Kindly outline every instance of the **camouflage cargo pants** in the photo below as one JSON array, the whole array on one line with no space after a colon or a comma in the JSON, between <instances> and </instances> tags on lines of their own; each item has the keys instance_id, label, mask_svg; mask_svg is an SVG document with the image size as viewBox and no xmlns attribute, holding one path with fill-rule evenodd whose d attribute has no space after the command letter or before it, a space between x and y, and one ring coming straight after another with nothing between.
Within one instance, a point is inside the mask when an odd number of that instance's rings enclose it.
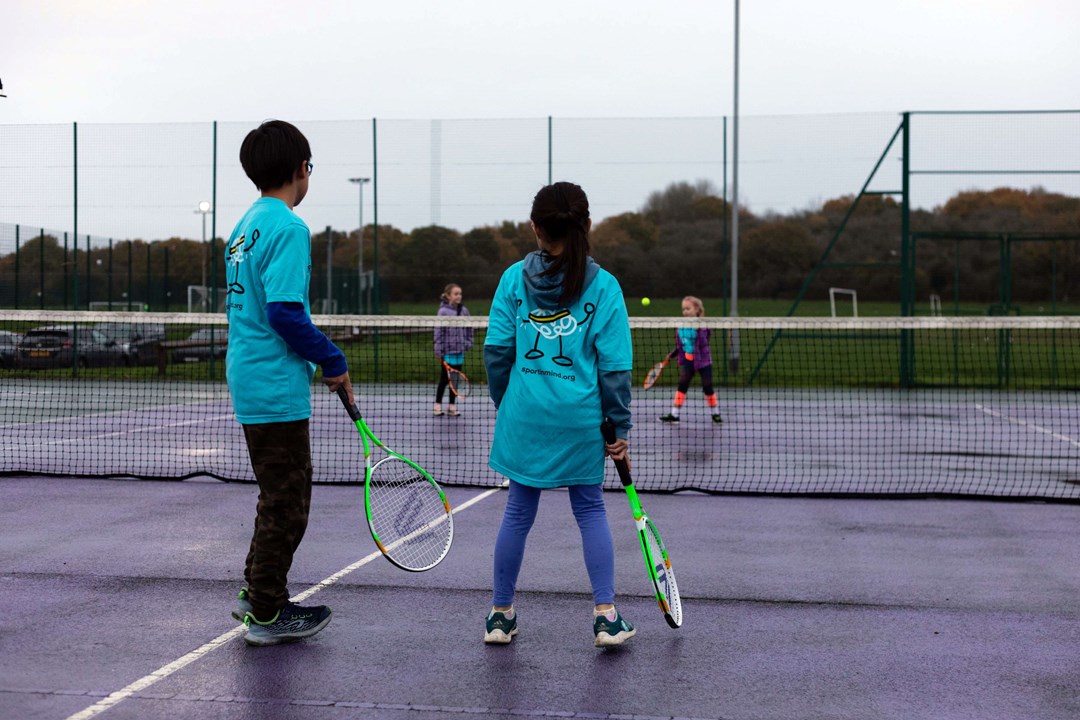
<instances>
[{"instance_id":1,"label":"camouflage cargo pants","mask_svg":"<svg viewBox=\"0 0 1080 720\"><path fill-rule=\"evenodd\" d=\"M244 432L252 465L259 487L259 496L253 534L245 565L245 577L255 617L261 620L269 620L288 600L287 578L295 552L304 536L308 521L312 484L312 468L308 419L290 422L243 425Z\"/></svg>"}]
</instances>

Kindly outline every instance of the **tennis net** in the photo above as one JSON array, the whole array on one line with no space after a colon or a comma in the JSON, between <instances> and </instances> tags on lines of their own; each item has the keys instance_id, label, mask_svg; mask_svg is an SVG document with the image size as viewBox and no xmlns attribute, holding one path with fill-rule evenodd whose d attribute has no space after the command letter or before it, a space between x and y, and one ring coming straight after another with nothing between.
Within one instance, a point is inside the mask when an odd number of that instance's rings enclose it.
<instances>
[{"instance_id":1,"label":"tennis net","mask_svg":"<svg viewBox=\"0 0 1080 720\"><path fill-rule=\"evenodd\" d=\"M641 490L804 495L915 496L939 495L1080 500L1080 317L633 319L634 348L632 453L636 483ZM241 483L254 481L240 427L234 420L224 370L228 326L221 314L0 311L0 474L177 479L204 476ZM414 458L447 485L495 486L503 480L486 466L496 414L487 392L482 350L486 317L316 316L315 322L346 351L363 415L386 444ZM358 482L363 465L355 432L336 396L313 387L311 432L316 482ZM671 412L681 371L672 360L649 391L642 387L647 372L675 348L677 329L709 330L717 407L707 405L699 373L692 378L676 423L659 420ZM440 366L433 352L433 329L454 324L473 328L477 338L463 365L473 391L457 403L461 416L432 415ZM556 350L555 339L537 333L537 350ZM608 486L619 487L613 471Z\"/></svg>"}]
</instances>

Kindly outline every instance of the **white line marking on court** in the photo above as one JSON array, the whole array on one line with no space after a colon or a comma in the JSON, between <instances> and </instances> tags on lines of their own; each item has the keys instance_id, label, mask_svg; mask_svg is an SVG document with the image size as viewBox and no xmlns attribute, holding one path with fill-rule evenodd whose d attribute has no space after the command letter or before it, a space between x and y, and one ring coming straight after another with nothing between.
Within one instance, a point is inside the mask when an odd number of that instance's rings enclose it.
<instances>
[{"instance_id":1,"label":"white line marking on court","mask_svg":"<svg viewBox=\"0 0 1080 720\"><path fill-rule=\"evenodd\" d=\"M245 628L241 625L222 634L198 648L111 694L83 710L68 717L67 720L86 720L101 713L125 699L140 692L208 654L244 632ZM376 551L329 576L317 584L293 597L291 601L299 603L320 591L334 584L349 574L375 559L381 557L381 553ZM464 510L507 487L509 483L505 482L500 486L484 491L452 510L453 515Z\"/></svg>"},{"instance_id":2,"label":"white line marking on court","mask_svg":"<svg viewBox=\"0 0 1080 720\"><path fill-rule=\"evenodd\" d=\"M56 440L40 443L5 446L2 450L13 450L54 446L106 438L112 438L187 426L233 418L232 414L202 419L177 422L163 425L144 427L95 435Z\"/></svg>"},{"instance_id":3,"label":"white line marking on court","mask_svg":"<svg viewBox=\"0 0 1080 720\"><path fill-rule=\"evenodd\" d=\"M186 409L189 404L181 403L170 405L157 405L125 409L107 410L99 412L79 415L68 415L44 419L37 419L26 422L0 425L0 429L20 428L37 425L65 422L78 422L92 418L115 417L123 418L131 413L155 412L161 410ZM225 417L233 417L231 414Z\"/></svg>"},{"instance_id":4,"label":"white line marking on court","mask_svg":"<svg viewBox=\"0 0 1080 720\"><path fill-rule=\"evenodd\" d=\"M1080 447L1080 440L1075 439L1021 419L1012 417L978 404L974 406L979 410L994 417L1050 436L1054 438L1068 443L1076 447Z\"/></svg>"},{"instance_id":5,"label":"white line marking on court","mask_svg":"<svg viewBox=\"0 0 1080 720\"><path fill-rule=\"evenodd\" d=\"M30 426L71 421L72 422L77 422L85 419L94 418L120 416L123 411L110 410L97 413L90 413L83 415L66 416L44 419L37 419L22 423L15 423L4 425L0 425L0 429L20 428Z\"/></svg>"}]
</instances>

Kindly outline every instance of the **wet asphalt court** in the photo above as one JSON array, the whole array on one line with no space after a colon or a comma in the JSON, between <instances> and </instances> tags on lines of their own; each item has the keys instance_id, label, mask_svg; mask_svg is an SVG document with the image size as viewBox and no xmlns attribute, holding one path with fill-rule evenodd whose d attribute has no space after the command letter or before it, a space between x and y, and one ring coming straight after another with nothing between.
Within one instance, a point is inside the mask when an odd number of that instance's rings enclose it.
<instances>
[{"instance_id":1,"label":"wet asphalt court","mask_svg":"<svg viewBox=\"0 0 1080 720\"><path fill-rule=\"evenodd\" d=\"M206 481L164 482L2 476L0 512L0 718L375 718L393 720L538 717L589 718L706 718L731 720L925 718L1064 720L1080 716L1080 505L1036 502L840 499L645 494L642 500L665 534L683 596L685 621L679 630L669 630L651 597L626 500L621 491L606 494L616 549L618 605L639 633L623 648L601 650L592 646L590 600L577 532L564 491L547 493L529 541L517 599L521 631L510 646L484 646L482 621L490 602L492 548L506 495L499 490L457 513L455 545L442 565L426 574L402 573L378 555L364 525L357 486L316 486L310 528L293 565L291 590L295 595L332 578L307 601L331 605L334 619L320 635L299 644L266 648L248 648L229 613L239 586L258 491L250 485ZM447 495L457 508L487 490L451 487Z\"/></svg>"}]
</instances>

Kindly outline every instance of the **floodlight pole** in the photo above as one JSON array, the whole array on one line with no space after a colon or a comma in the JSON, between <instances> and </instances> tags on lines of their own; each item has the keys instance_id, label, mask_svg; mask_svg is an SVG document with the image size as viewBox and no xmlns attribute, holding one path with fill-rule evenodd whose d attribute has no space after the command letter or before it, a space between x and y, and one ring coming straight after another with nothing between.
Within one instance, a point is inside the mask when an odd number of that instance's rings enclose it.
<instances>
[{"instance_id":1,"label":"floodlight pole","mask_svg":"<svg viewBox=\"0 0 1080 720\"><path fill-rule=\"evenodd\" d=\"M211 202L203 200L199 202L198 206L194 213L202 214L202 237L201 279L203 295L202 303L204 312L208 312L209 295L209 291L207 287L207 266L208 258L206 238L206 217L211 211Z\"/></svg>"},{"instance_id":2,"label":"floodlight pole","mask_svg":"<svg viewBox=\"0 0 1080 720\"><path fill-rule=\"evenodd\" d=\"M738 192L739 144L738 136L739 118L739 0L734 0L734 77L732 187L731 252L731 294L730 317L738 317L738 260L739 238L738 226L739 214ZM737 372L740 352L738 331L733 329L731 337L730 357L729 361L732 372Z\"/></svg>"},{"instance_id":3,"label":"floodlight pole","mask_svg":"<svg viewBox=\"0 0 1080 720\"><path fill-rule=\"evenodd\" d=\"M357 184L359 189L359 250L358 271L359 275L358 294L358 311L366 310L369 303L363 302L365 289L364 280L364 235L363 212L363 188L364 184L370 182L370 178L364 177L357 177L353 178L349 178L349 182Z\"/></svg>"}]
</instances>

